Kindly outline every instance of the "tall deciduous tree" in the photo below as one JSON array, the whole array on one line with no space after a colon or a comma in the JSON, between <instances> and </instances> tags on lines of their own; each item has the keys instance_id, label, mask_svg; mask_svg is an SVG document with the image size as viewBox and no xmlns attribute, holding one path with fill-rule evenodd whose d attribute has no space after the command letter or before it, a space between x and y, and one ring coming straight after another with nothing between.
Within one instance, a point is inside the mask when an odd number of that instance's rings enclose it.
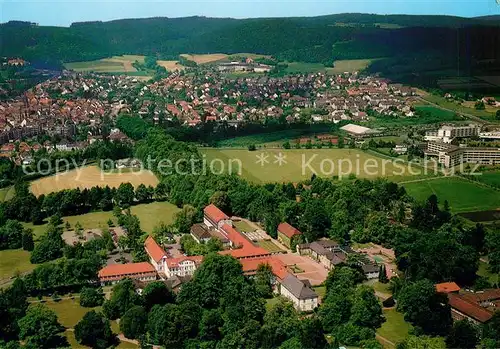
<instances>
[{"instance_id":1,"label":"tall deciduous tree","mask_svg":"<svg viewBox=\"0 0 500 349\"><path fill-rule=\"evenodd\" d=\"M32 348L45 348L49 349L66 346L67 343L65 338L59 334L64 331L63 326L59 323L55 312L42 305L38 304L29 308L25 316L19 320L19 335L21 339L25 340L27 347Z\"/></svg>"},{"instance_id":2,"label":"tall deciduous tree","mask_svg":"<svg viewBox=\"0 0 500 349\"><path fill-rule=\"evenodd\" d=\"M112 333L109 322L102 314L92 310L84 315L84 317L75 325L75 337L78 343L100 349L108 348L116 339Z\"/></svg>"}]
</instances>

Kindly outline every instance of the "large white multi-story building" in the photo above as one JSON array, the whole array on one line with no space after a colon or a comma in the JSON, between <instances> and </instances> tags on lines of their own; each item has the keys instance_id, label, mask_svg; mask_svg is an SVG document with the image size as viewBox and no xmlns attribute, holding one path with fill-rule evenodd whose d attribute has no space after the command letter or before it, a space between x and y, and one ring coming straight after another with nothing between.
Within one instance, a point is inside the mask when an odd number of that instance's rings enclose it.
<instances>
[{"instance_id":1,"label":"large white multi-story building","mask_svg":"<svg viewBox=\"0 0 500 349\"><path fill-rule=\"evenodd\" d=\"M448 143L451 143L453 139L458 138L466 138L468 137L479 136L480 126L475 124L471 124L466 126L452 126L448 125L442 126L439 130L435 131L430 131L426 132L425 140L428 141Z\"/></svg>"},{"instance_id":2,"label":"large white multi-story building","mask_svg":"<svg viewBox=\"0 0 500 349\"><path fill-rule=\"evenodd\" d=\"M427 149L427 155L433 155L437 156L439 164L443 165L444 167L449 168L459 165L463 163L478 164L493 165L500 164L500 148L474 147L460 147L445 143L429 142Z\"/></svg>"}]
</instances>

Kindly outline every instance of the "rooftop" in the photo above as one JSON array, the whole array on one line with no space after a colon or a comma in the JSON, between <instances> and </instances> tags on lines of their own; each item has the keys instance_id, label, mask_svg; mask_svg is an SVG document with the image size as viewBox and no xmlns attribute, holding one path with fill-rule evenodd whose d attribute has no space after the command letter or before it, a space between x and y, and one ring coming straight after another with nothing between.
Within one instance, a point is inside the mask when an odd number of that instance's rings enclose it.
<instances>
[{"instance_id":1,"label":"rooftop","mask_svg":"<svg viewBox=\"0 0 500 349\"><path fill-rule=\"evenodd\" d=\"M440 283L435 285L437 293L449 293L456 292L460 291L460 287L454 282L446 282L444 283Z\"/></svg>"},{"instance_id":2,"label":"rooftop","mask_svg":"<svg viewBox=\"0 0 500 349\"><path fill-rule=\"evenodd\" d=\"M229 219L229 217L222 211L216 206L212 204L209 205L204 208L204 214L216 223L219 223L220 221Z\"/></svg>"},{"instance_id":3,"label":"rooftop","mask_svg":"<svg viewBox=\"0 0 500 349\"><path fill-rule=\"evenodd\" d=\"M106 266L100 270L98 274L99 278L119 277L123 277L128 275L144 273L155 273L156 271L150 263L146 262L139 262L141 263L114 264Z\"/></svg>"},{"instance_id":4,"label":"rooftop","mask_svg":"<svg viewBox=\"0 0 500 349\"><path fill-rule=\"evenodd\" d=\"M298 299L306 299L317 298L318 296L313 290L302 281L292 274L288 274L282 282L281 284L283 288L284 287Z\"/></svg>"},{"instance_id":5,"label":"rooftop","mask_svg":"<svg viewBox=\"0 0 500 349\"><path fill-rule=\"evenodd\" d=\"M277 231L280 232L286 236L291 239L293 236L302 234L300 231L289 224L285 222L278 225Z\"/></svg>"},{"instance_id":6,"label":"rooftop","mask_svg":"<svg viewBox=\"0 0 500 349\"><path fill-rule=\"evenodd\" d=\"M157 243L151 236L147 236L149 237L145 240L144 247L147 253L153 260L157 262L161 260L162 258L166 256L166 253Z\"/></svg>"}]
</instances>

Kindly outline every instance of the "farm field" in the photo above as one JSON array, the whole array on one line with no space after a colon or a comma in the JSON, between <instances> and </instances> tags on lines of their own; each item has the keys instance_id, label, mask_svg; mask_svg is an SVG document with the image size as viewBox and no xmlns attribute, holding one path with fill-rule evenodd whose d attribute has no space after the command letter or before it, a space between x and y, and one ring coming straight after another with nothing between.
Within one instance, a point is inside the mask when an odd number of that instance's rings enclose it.
<instances>
[{"instance_id":1,"label":"farm field","mask_svg":"<svg viewBox=\"0 0 500 349\"><path fill-rule=\"evenodd\" d=\"M81 168L47 177L31 182L31 190L36 197L42 194L48 194L52 192L59 191L66 189L87 188L91 188L95 186L99 186L103 187L107 185L111 187L117 187L122 183L130 182L135 187L141 184L156 186L159 181L152 172L146 170L139 172L115 173L102 171L96 166L89 166Z\"/></svg>"},{"instance_id":2,"label":"farm field","mask_svg":"<svg viewBox=\"0 0 500 349\"><path fill-rule=\"evenodd\" d=\"M216 53L212 54L182 54L181 56L188 60L193 61L198 64L204 64L213 63L219 61L226 60L228 61L238 59L244 57L255 59L257 58L268 57L268 56L258 54L250 53L237 53L229 55L222 53Z\"/></svg>"},{"instance_id":3,"label":"farm field","mask_svg":"<svg viewBox=\"0 0 500 349\"><path fill-rule=\"evenodd\" d=\"M185 67L175 60L159 60L158 59L157 64L164 67L169 71L181 70L185 69Z\"/></svg>"},{"instance_id":4,"label":"farm field","mask_svg":"<svg viewBox=\"0 0 500 349\"><path fill-rule=\"evenodd\" d=\"M361 59L357 60L339 60L334 62L334 68L327 68L327 72L335 74L341 74L345 72L349 72L360 71L366 69L373 61L369 59Z\"/></svg>"},{"instance_id":5,"label":"farm field","mask_svg":"<svg viewBox=\"0 0 500 349\"><path fill-rule=\"evenodd\" d=\"M212 164L215 173L231 172L235 174L240 174L245 178L256 183L271 182L295 182L307 179L316 171L318 176L326 177L341 176L345 180L351 173L360 178L373 178L380 177L397 178L403 176L407 178L410 174L408 164L403 163L395 164L389 159L383 159L356 149L312 149L308 150L302 149L262 149L252 152L241 149L214 149L204 148L199 151L206 156L208 167ZM424 169L412 164L413 176L422 173ZM264 166L258 162L260 156L264 156L265 161ZM278 164L279 155L285 162Z\"/></svg>"},{"instance_id":6,"label":"farm field","mask_svg":"<svg viewBox=\"0 0 500 349\"><path fill-rule=\"evenodd\" d=\"M392 342L396 344L405 340L408 335L411 328L410 324L404 321L404 316L400 313L393 309L383 309L383 315L385 316L386 320L378 330L377 328L377 334Z\"/></svg>"},{"instance_id":7,"label":"farm field","mask_svg":"<svg viewBox=\"0 0 500 349\"><path fill-rule=\"evenodd\" d=\"M425 201L431 194L436 194L441 205L446 199L449 203L451 211L455 213L464 212L475 211L492 210L500 208L500 196L498 192L493 189L485 187L475 183L456 177L444 177L442 178L403 184L409 194L418 200Z\"/></svg>"},{"instance_id":8,"label":"farm field","mask_svg":"<svg viewBox=\"0 0 500 349\"><path fill-rule=\"evenodd\" d=\"M0 288L3 282L7 281L10 277L14 276L19 273L20 274L32 271L36 266L30 263L30 252L20 249L16 250L4 250L0 251Z\"/></svg>"},{"instance_id":9,"label":"farm field","mask_svg":"<svg viewBox=\"0 0 500 349\"><path fill-rule=\"evenodd\" d=\"M91 71L105 73L114 72L118 73L135 72L137 71L132 65L135 61L144 62L144 56L138 55L124 55L122 56L114 56L110 58L106 58L98 60L92 61L77 62L65 63L64 66L68 69L74 70L78 72Z\"/></svg>"}]
</instances>

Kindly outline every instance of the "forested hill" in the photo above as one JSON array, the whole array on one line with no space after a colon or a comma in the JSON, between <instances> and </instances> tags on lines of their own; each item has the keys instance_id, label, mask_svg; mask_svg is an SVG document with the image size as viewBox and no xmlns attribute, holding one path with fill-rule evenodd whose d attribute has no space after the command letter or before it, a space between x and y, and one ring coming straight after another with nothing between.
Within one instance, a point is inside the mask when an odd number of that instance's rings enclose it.
<instances>
[{"instance_id":1,"label":"forested hill","mask_svg":"<svg viewBox=\"0 0 500 349\"><path fill-rule=\"evenodd\" d=\"M176 58L180 53L210 53L221 52L228 53L247 52L269 54L283 60L328 63L338 59L374 58L381 57L387 58L408 55L415 56L422 55L432 57L426 61L437 59L442 68L456 69L455 64L470 70L478 60L500 58L500 18L491 17L477 18L466 18L446 16L372 15L365 14L340 14L316 17L240 19L195 17L179 18L126 19L107 22L91 22L75 23L68 27L48 27L19 22L11 22L0 25L0 56L21 56L32 61L66 62L97 59L122 54L155 54L162 59Z\"/></svg>"}]
</instances>

